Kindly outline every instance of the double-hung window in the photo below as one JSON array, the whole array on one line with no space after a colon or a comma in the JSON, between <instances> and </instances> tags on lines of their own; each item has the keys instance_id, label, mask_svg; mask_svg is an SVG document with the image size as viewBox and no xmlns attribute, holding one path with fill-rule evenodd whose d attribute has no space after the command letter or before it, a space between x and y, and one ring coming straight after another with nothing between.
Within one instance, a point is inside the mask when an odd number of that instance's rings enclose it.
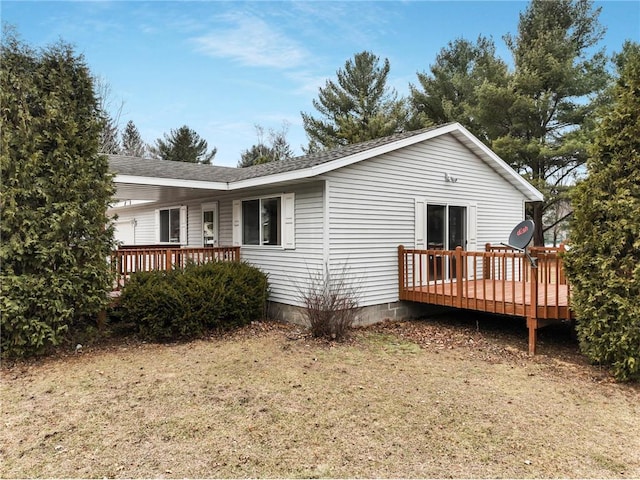
<instances>
[{"instance_id":1,"label":"double-hung window","mask_svg":"<svg viewBox=\"0 0 640 480\"><path fill-rule=\"evenodd\" d=\"M294 194L284 194L280 195L234 201L233 215L234 227L234 245L253 246L279 246L285 248L295 248L294 238Z\"/></svg>"}]
</instances>

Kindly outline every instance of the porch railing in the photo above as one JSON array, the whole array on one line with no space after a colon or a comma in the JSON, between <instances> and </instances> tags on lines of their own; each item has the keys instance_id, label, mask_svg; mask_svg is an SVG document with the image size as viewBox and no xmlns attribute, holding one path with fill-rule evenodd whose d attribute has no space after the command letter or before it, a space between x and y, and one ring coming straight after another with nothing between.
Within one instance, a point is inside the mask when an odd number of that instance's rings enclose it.
<instances>
[{"instance_id":1,"label":"porch railing","mask_svg":"<svg viewBox=\"0 0 640 480\"><path fill-rule=\"evenodd\" d=\"M113 251L110 256L110 264L115 276L114 290L118 291L126 284L132 273L143 271L166 270L177 268L183 268L189 263L201 264L215 261L234 262L240 260L240 247L200 247L196 248L186 247L142 246L128 246Z\"/></svg>"}]
</instances>

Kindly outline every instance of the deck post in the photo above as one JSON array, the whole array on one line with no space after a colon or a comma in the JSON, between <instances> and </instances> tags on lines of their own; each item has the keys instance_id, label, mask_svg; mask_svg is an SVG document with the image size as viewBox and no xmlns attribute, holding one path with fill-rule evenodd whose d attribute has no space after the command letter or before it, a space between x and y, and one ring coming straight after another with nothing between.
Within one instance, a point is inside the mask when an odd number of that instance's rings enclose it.
<instances>
[{"instance_id":1,"label":"deck post","mask_svg":"<svg viewBox=\"0 0 640 480\"><path fill-rule=\"evenodd\" d=\"M527 324L529 336L528 337L528 351L529 355L535 355L536 351L536 346L538 323L538 319L536 318L527 317Z\"/></svg>"},{"instance_id":2,"label":"deck post","mask_svg":"<svg viewBox=\"0 0 640 480\"><path fill-rule=\"evenodd\" d=\"M529 332L529 343L528 345L529 355L535 355L536 350L537 332L539 324L537 316L538 292L538 269L537 264L531 266L530 283L530 310L527 317L527 325Z\"/></svg>"},{"instance_id":3,"label":"deck post","mask_svg":"<svg viewBox=\"0 0 640 480\"><path fill-rule=\"evenodd\" d=\"M404 283L405 275L404 250L404 246L399 244L398 249L398 277L399 297L400 301L404 299L403 293L406 286Z\"/></svg>"},{"instance_id":4,"label":"deck post","mask_svg":"<svg viewBox=\"0 0 640 480\"><path fill-rule=\"evenodd\" d=\"M483 256L483 278L486 279L490 279L491 277L491 260L489 257L485 256L484 258ZM485 246L485 252L490 252L491 250L491 243L486 243Z\"/></svg>"},{"instance_id":5,"label":"deck post","mask_svg":"<svg viewBox=\"0 0 640 480\"><path fill-rule=\"evenodd\" d=\"M456 264L456 283L457 303L459 308L462 308L463 290L463 260L462 247L457 245L455 252Z\"/></svg>"},{"instance_id":6,"label":"deck post","mask_svg":"<svg viewBox=\"0 0 640 480\"><path fill-rule=\"evenodd\" d=\"M168 248L166 250L166 269L164 270L168 271L172 270L172 250Z\"/></svg>"}]
</instances>

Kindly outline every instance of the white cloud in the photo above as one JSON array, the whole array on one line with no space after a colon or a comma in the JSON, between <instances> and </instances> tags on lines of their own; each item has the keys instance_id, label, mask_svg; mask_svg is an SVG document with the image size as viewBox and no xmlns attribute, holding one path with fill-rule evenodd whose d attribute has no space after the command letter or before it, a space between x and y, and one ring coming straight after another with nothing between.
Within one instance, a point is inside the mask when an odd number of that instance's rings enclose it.
<instances>
[{"instance_id":1,"label":"white cloud","mask_svg":"<svg viewBox=\"0 0 640 480\"><path fill-rule=\"evenodd\" d=\"M234 15L229 15L224 18L234 25L230 28L216 31L191 39L198 45L198 50L207 55L215 57L230 58L244 65L261 67L292 68L301 65L307 57L306 50L282 33L259 18Z\"/></svg>"}]
</instances>

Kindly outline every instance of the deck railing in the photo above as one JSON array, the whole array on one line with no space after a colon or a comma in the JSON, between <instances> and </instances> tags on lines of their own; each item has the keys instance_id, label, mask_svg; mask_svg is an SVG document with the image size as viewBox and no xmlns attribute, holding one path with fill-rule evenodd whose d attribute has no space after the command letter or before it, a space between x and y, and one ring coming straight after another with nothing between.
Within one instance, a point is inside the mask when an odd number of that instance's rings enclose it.
<instances>
[{"instance_id":1,"label":"deck railing","mask_svg":"<svg viewBox=\"0 0 640 480\"><path fill-rule=\"evenodd\" d=\"M112 252L110 259L111 268L115 275L115 291L120 290L129 279L132 273L143 271L166 270L177 268L183 268L189 263L201 264L211 262L220 261L231 262L240 260L240 247L202 247L196 248L186 247L142 246L122 247Z\"/></svg>"},{"instance_id":2,"label":"deck railing","mask_svg":"<svg viewBox=\"0 0 640 480\"><path fill-rule=\"evenodd\" d=\"M400 245L398 252L400 299L533 318L566 318L569 314L570 294L558 249L540 248L530 250L530 255L538 260L533 268L524 254L502 246L487 247L485 252L465 251L459 247L455 250L426 250L406 249Z\"/></svg>"}]
</instances>

